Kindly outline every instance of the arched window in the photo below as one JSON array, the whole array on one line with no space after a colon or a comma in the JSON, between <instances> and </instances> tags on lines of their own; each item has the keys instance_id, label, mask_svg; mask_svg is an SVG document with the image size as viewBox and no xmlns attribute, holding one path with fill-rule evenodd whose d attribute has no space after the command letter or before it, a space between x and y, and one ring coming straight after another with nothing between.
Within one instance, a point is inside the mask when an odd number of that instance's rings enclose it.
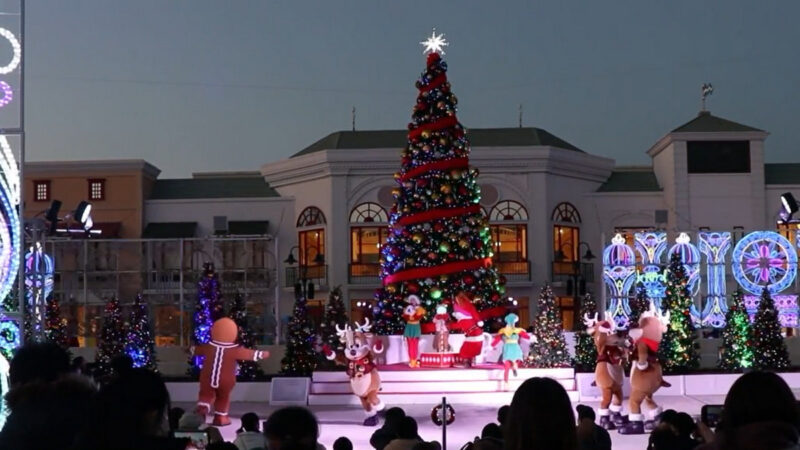
<instances>
[{"instance_id":1,"label":"arched window","mask_svg":"<svg viewBox=\"0 0 800 450\"><path fill-rule=\"evenodd\" d=\"M527 227L528 213L523 205L515 201L505 200L497 203L491 210L489 214L490 224L489 223L493 246L493 261L498 270L509 279L520 279L525 280L529 279L529 265L527 255Z\"/></svg>"},{"instance_id":2,"label":"arched window","mask_svg":"<svg viewBox=\"0 0 800 450\"><path fill-rule=\"evenodd\" d=\"M388 215L384 208L376 203L366 202L368 203L363 203L357 206L351 211L350 218L351 223L388 223Z\"/></svg>"},{"instance_id":3,"label":"arched window","mask_svg":"<svg viewBox=\"0 0 800 450\"><path fill-rule=\"evenodd\" d=\"M297 223L297 227L303 227L319 225L325 225L326 221L325 217L322 211L316 207L312 206L304 209L298 218Z\"/></svg>"},{"instance_id":4,"label":"arched window","mask_svg":"<svg viewBox=\"0 0 800 450\"><path fill-rule=\"evenodd\" d=\"M499 202L492 208L490 218L491 221L528 221L528 215L524 206L516 201L507 200Z\"/></svg>"},{"instance_id":5,"label":"arched window","mask_svg":"<svg viewBox=\"0 0 800 450\"><path fill-rule=\"evenodd\" d=\"M352 283L368 283L377 282L380 268L379 264L381 247L385 244L388 236L388 215L385 209L376 203L363 203L353 208L350 215L351 231L351 248L350 279Z\"/></svg>"},{"instance_id":6,"label":"arched window","mask_svg":"<svg viewBox=\"0 0 800 450\"><path fill-rule=\"evenodd\" d=\"M552 214L552 222L572 223L579 224L581 223L581 218L579 213L575 207L571 204L567 202L562 202L555 207Z\"/></svg>"},{"instance_id":7,"label":"arched window","mask_svg":"<svg viewBox=\"0 0 800 450\"><path fill-rule=\"evenodd\" d=\"M299 262L301 266L324 266L325 244L325 228L326 220L324 215L319 208L312 206L304 209L299 216L297 222L297 227L302 229L298 231Z\"/></svg>"}]
</instances>

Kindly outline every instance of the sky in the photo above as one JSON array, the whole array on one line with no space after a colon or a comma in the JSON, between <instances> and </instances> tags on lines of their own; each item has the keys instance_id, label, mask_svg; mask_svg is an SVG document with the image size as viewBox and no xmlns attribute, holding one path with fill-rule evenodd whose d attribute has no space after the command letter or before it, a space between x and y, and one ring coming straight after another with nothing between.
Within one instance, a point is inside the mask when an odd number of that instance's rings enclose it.
<instances>
[{"instance_id":1,"label":"sky","mask_svg":"<svg viewBox=\"0 0 800 450\"><path fill-rule=\"evenodd\" d=\"M356 107L356 129L405 129L416 97L414 83L426 64L420 44L435 26L451 44L445 49L452 88L459 100L459 120L468 128L517 127L519 104L523 105L523 125L543 128L588 152L616 159L618 165L650 164L645 151L668 131L694 118L700 107L700 85L710 81L715 89L707 104L713 114L769 131L766 147L768 162L800 162L800 60L798 56L800 3L795 0L760 2L740 0L645 2L639 0L589 1L357 0L317 1L215 0L28 0L26 14L26 151L28 160L145 159L162 170L161 177L187 177L196 172L258 169L262 164L285 158L330 133L351 128L351 108Z\"/></svg>"}]
</instances>

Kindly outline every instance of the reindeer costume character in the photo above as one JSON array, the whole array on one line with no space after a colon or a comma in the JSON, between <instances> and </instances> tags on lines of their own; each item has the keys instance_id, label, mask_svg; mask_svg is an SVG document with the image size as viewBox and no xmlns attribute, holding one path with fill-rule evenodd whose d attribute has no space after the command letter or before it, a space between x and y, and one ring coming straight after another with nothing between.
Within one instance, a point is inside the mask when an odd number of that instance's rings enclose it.
<instances>
[{"instance_id":1,"label":"reindeer costume character","mask_svg":"<svg viewBox=\"0 0 800 450\"><path fill-rule=\"evenodd\" d=\"M589 318L588 314L584 314L584 323L586 327L586 332L593 338L598 354L595 371L595 384L602 392L602 398L599 411L599 425L607 429L616 429L615 423L623 423L621 414L623 397L622 386L624 378L623 362L627 357L626 340L616 334L615 322L607 317L602 321L598 321L598 316L596 312L593 318Z\"/></svg>"},{"instance_id":2,"label":"reindeer costume character","mask_svg":"<svg viewBox=\"0 0 800 450\"><path fill-rule=\"evenodd\" d=\"M647 428L643 422L644 418L641 409L641 405L644 401L649 408L653 421L660 414L661 409L653 399L653 395L663 384L662 369L657 356L658 349L663 333L667 331L669 320L669 312L663 315L651 304L650 310L642 314L639 320L638 328L634 328L629 331L629 335L634 341L635 358L631 370L631 392L629 400L630 413L628 417L629 422L620 427L619 434L643 434L654 422L648 421Z\"/></svg>"},{"instance_id":3,"label":"reindeer costume character","mask_svg":"<svg viewBox=\"0 0 800 450\"><path fill-rule=\"evenodd\" d=\"M336 325L337 333L341 341L345 346L343 353L347 361L347 373L350 378L351 389L360 400L367 416L362 425L369 426L376 426L379 420L378 415L386 407L377 395L381 388L381 380L375 362L375 355L380 354L385 350L379 340L372 346L371 341L373 335L369 332L371 327L369 320L365 319L364 325L355 324L355 331L347 323L343 329ZM323 350L328 360L336 360L336 354L327 345Z\"/></svg>"}]
</instances>

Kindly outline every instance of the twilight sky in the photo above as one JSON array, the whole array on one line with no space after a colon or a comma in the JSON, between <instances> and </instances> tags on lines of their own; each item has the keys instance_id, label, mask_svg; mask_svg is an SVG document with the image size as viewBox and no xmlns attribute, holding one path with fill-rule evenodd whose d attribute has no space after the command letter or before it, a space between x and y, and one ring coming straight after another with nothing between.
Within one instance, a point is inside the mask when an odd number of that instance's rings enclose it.
<instances>
[{"instance_id":1,"label":"twilight sky","mask_svg":"<svg viewBox=\"0 0 800 450\"><path fill-rule=\"evenodd\" d=\"M618 164L648 164L645 152L660 136L697 115L701 83L709 81L715 86L708 105L713 114L770 131L766 146L768 162L800 162L800 60L798 56L800 3L795 0L702 2L695 0L672 0L668 2L616 1L493 1L455 0L382 2L367 0L308 1L224 0L28 0L27 5L26 127L28 160L143 158L162 169L162 177L185 177L196 171L257 170L262 163L284 158L333 131L350 129L351 107L357 106L357 129L404 129L416 97L414 82L424 67L421 42L435 26L451 44L446 50L450 80L459 102L459 119L468 128L517 126L518 104L524 104L524 125L542 127L588 152L615 158Z\"/></svg>"}]
</instances>

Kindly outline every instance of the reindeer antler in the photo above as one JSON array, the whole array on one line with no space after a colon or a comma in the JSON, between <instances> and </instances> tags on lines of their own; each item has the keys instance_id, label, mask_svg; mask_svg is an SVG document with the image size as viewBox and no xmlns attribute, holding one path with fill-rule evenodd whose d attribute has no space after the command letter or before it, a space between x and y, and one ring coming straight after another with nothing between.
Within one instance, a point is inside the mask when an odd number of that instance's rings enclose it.
<instances>
[{"instance_id":1,"label":"reindeer antler","mask_svg":"<svg viewBox=\"0 0 800 450\"><path fill-rule=\"evenodd\" d=\"M608 322L608 324L609 322L611 327L610 332L613 333L617 331L617 328L616 323L613 317L614 316L610 314L606 311L605 313L604 311L604 320Z\"/></svg>"},{"instance_id":2,"label":"reindeer antler","mask_svg":"<svg viewBox=\"0 0 800 450\"><path fill-rule=\"evenodd\" d=\"M340 339L344 337L348 331L348 329L351 327L347 324L346 323L344 328L340 328L338 324L335 325L335 326L337 334L338 335Z\"/></svg>"},{"instance_id":3,"label":"reindeer antler","mask_svg":"<svg viewBox=\"0 0 800 450\"><path fill-rule=\"evenodd\" d=\"M589 318L588 313L585 313L583 319L584 317L584 324L586 327L586 329L589 334L593 334L598 320L597 319L598 315L599 314L595 313L593 318Z\"/></svg>"},{"instance_id":4,"label":"reindeer antler","mask_svg":"<svg viewBox=\"0 0 800 450\"><path fill-rule=\"evenodd\" d=\"M355 323L357 332L366 333L370 332L371 326L370 322L368 318L365 318L364 321L365 321L363 325L361 325L356 322Z\"/></svg>"}]
</instances>

